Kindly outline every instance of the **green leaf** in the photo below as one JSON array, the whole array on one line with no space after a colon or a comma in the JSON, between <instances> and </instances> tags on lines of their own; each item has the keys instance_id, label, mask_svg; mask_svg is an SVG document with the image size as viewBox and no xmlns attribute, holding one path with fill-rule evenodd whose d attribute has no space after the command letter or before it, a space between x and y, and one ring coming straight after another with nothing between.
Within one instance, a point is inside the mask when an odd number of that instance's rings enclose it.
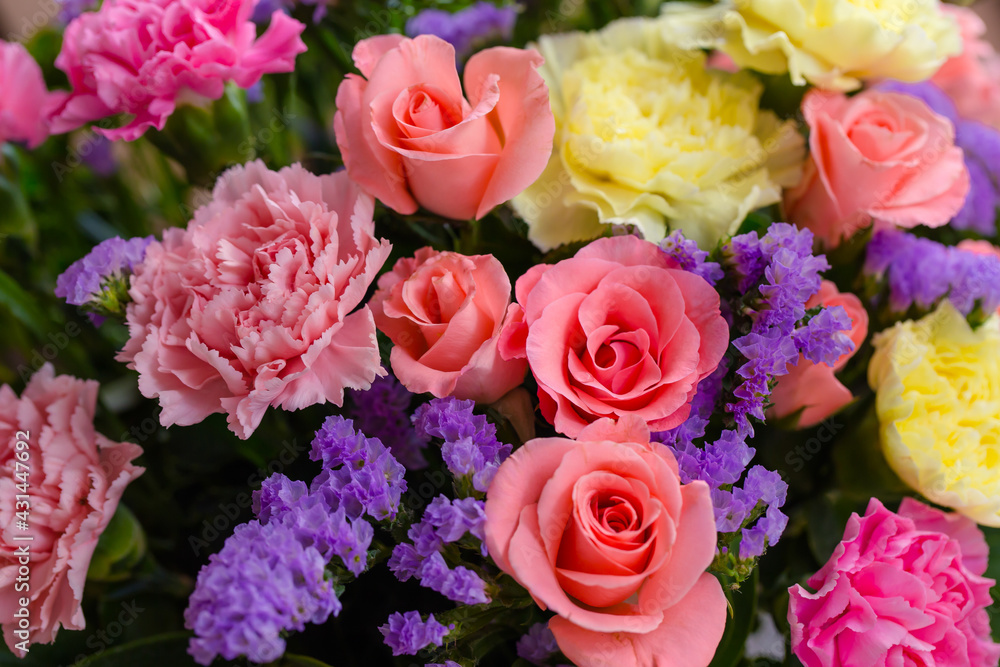
<instances>
[{"instance_id":1,"label":"green leaf","mask_svg":"<svg viewBox=\"0 0 1000 667\"><path fill-rule=\"evenodd\" d=\"M151 667L196 667L196 662L186 653L191 634L186 632L161 635L129 643L106 651L77 662L75 667L135 667L139 665Z\"/></svg>"},{"instance_id":2,"label":"green leaf","mask_svg":"<svg viewBox=\"0 0 1000 667\"><path fill-rule=\"evenodd\" d=\"M0 269L0 304L8 308L12 315L29 329L39 338L43 338L49 329L47 318L43 314L36 304L33 298L11 277Z\"/></svg>"},{"instance_id":3,"label":"green leaf","mask_svg":"<svg viewBox=\"0 0 1000 667\"><path fill-rule=\"evenodd\" d=\"M146 552L146 540L144 532L137 519L124 504L120 504L100 538L94 552L88 571L88 580L97 581L114 581L126 578L132 569L142 558Z\"/></svg>"},{"instance_id":4,"label":"green leaf","mask_svg":"<svg viewBox=\"0 0 1000 667\"><path fill-rule=\"evenodd\" d=\"M727 592L731 613L727 619L724 634L713 659L709 667L734 667L739 663L742 656L746 639L749 634L756 613L757 597L758 571L754 570L751 576L740 586L739 590Z\"/></svg>"}]
</instances>

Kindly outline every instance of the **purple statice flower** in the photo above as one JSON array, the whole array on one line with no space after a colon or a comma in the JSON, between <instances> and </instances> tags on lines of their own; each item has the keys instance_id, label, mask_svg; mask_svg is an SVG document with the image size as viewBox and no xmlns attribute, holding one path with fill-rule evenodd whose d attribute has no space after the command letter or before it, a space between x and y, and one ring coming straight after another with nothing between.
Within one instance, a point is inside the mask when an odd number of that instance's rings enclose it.
<instances>
[{"instance_id":1,"label":"purple statice flower","mask_svg":"<svg viewBox=\"0 0 1000 667\"><path fill-rule=\"evenodd\" d=\"M427 507L424 512L422 521L432 526L442 542L447 543L455 542L462 538L468 532L481 541L485 541L485 525L486 519L484 502L471 497L459 499L452 501L442 495L435 498Z\"/></svg>"},{"instance_id":2,"label":"purple statice flower","mask_svg":"<svg viewBox=\"0 0 1000 667\"><path fill-rule=\"evenodd\" d=\"M952 101L939 87L930 82L912 83L886 82L876 85L878 90L906 94L922 100L935 112L949 119L955 127L955 144L963 150L965 164L970 176L970 188L963 207L950 222L957 229L974 231L990 237L996 233L995 221L1000 202L1000 131L976 121L961 118Z\"/></svg>"},{"instance_id":3,"label":"purple statice flower","mask_svg":"<svg viewBox=\"0 0 1000 667\"><path fill-rule=\"evenodd\" d=\"M419 553L413 544L402 542L394 546L391 556L387 563L390 570L396 577L399 581L404 582L414 577L423 560L423 556Z\"/></svg>"},{"instance_id":4,"label":"purple statice flower","mask_svg":"<svg viewBox=\"0 0 1000 667\"><path fill-rule=\"evenodd\" d=\"M460 664L454 661L449 660L444 663L429 663L424 666L426 667L462 667Z\"/></svg>"},{"instance_id":5,"label":"purple statice flower","mask_svg":"<svg viewBox=\"0 0 1000 667\"><path fill-rule=\"evenodd\" d=\"M682 269L700 276L713 286L725 275L717 262L707 261L709 253L700 249L695 241L686 239L681 231L677 230L673 232L660 243L660 248L678 264Z\"/></svg>"},{"instance_id":6,"label":"purple statice flower","mask_svg":"<svg viewBox=\"0 0 1000 667\"><path fill-rule=\"evenodd\" d=\"M277 660L286 651L283 633L294 630L302 631L307 623L323 623L332 615L338 615L341 607L334 591L333 583L325 578L325 559L315 548L302 546L288 526L274 521L264 525L255 520L237 527L218 554L214 554L200 572L184 616L186 628L195 631L188 650L198 664L209 665L218 656L231 661L243 655L257 664Z\"/></svg>"},{"instance_id":7,"label":"purple statice flower","mask_svg":"<svg viewBox=\"0 0 1000 667\"><path fill-rule=\"evenodd\" d=\"M362 432L354 430L353 422L338 415L327 418L314 438L310 458L321 461L325 469L312 481L310 492L322 494L332 510L342 506L353 521L365 513L379 521L395 519L402 493L406 490L405 471L379 439L366 437Z\"/></svg>"},{"instance_id":8,"label":"purple statice flower","mask_svg":"<svg viewBox=\"0 0 1000 667\"><path fill-rule=\"evenodd\" d=\"M287 13L293 10L297 2L306 5L313 5L315 8L312 19L314 23L317 23L325 17L329 0L259 0L252 15L252 20L256 23L260 24L267 23L275 11L282 11Z\"/></svg>"},{"instance_id":9,"label":"purple statice flower","mask_svg":"<svg viewBox=\"0 0 1000 667\"><path fill-rule=\"evenodd\" d=\"M274 474L262 483L262 489L253 493L253 508L261 524L282 523L291 529L302 546L313 547L328 561L334 556L338 556L349 571L357 577L367 568L367 551L371 544L374 534L372 526L361 518L348 519L344 507L331 506L328 502L329 495L321 493L308 493L305 483L291 480L281 474Z\"/></svg>"},{"instance_id":10,"label":"purple statice flower","mask_svg":"<svg viewBox=\"0 0 1000 667\"><path fill-rule=\"evenodd\" d=\"M253 492L252 497L252 508L257 518L265 525L274 516L279 517L290 511L302 497L308 494L308 487L304 482L291 480L283 474L275 473L263 481L261 489Z\"/></svg>"},{"instance_id":11,"label":"purple statice flower","mask_svg":"<svg viewBox=\"0 0 1000 667\"><path fill-rule=\"evenodd\" d=\"M382 378L376 378L368 391L350 390L354 405L350 415L361 431L377 438L389 448L396 460L412 471L428 466L423 454L430 437L414 428L410 419L410 406L413 395L408 391L390 374Z\"/></svg>"},{"instance_id":12,"label":"purple statice flower","mask_svg":"<svg viewBox=\"0 0 1000 667\"><path fill-rule=\"evenodd\" d=\"M797 348L805 358L815 364L824 363L831 359L837 359L844 349L843 332L851 330L852 320L842 306L823 308L816 316L811 318L806 325L799 328L793 333L793 339Z\"/></svg>"},{"instance_id":13,"label":"purple statice flower","mask_svg":"<svg viewBox=\"0 0 1000 667\"><path fill-rule=\"evenodd\" d=\"M127 298L128 277L143 260L147 249L155 239L150 236L143 238L138 237L125 240L119 237L113 237L98 244L86 255L69 266L57 279L55 295L66 300L69 305L98 307L110 312L124 312L124 303ZM105 318L91 315L92 320L96 326Z\"/></svg>"},{"instance_id":14,"label":"purple statice flower","mask_svg":"<svg viewBox=\"0 0 1000 667\"><path fill-rule=\"evenodd\" d=\"M950 223L957 229L974 231L986 236L993 236L996 232L996 220L997 212L1000 207L1000 130L972 120L961 120L956 125L956 143L963 151L966 166L970 176L970 189L963 207Z\"/></svg>"},{"instance_id":15,"label":"purple statice flower","mask_svg":"<svg viewBox=\"0 0 1000 667\"><path fill-rule=\"evenodd\" d=\"M904 314L913 306L926 311L932 310L941 299L947 297L959 312L968 315L978 308L984 313L993 313L1000 304L1000 259L990 255L981 255L914 236L895 229L877 230L869 244L863 272L871 279L888 282L888 307L897 314Z\"/></svg>"},{"instance_id":16,"label":"purple statice flower","mask_svg":"<svg viewBox=\"0 0 1000 667\"><path fill-rule=\"evenodd\" d=\"M517 8L513 6L498 7L488 2L481 1L453 14L440 9L425 9L409 20L406 25L406 34L411 37L426 34L434 35L454 45L457 60L463 61L479 47L493 41L510 41L517 16Z\"/></svg>"},{"instance_id":17,"label":"purple statice flower","mask_svg":"<svg viewBox=\"0 0 1000 667\"><path fill-rule=\"evenodd\" d=\"M472 498L464 498L452 501L444 496L438 496L426 508L421 520L411 525L406 534L413 544L402 543L397 545L390 560L390 567L400 580L405 581L413 575L422 560L440 553L444 545L458 541L467 534L471 534L481 542L485 541L485 502ZM482 555L486 556L485 544L481 544L480 551Z\"/></svg>"},{"instance_id":18,"label":"purple statice flower","mask_svg":"<svg viewBox=\"0 0 1000 667\"><path fill-rule=\"evenodd\" d=\"M518 640L516 647L518 657L532 664L540 667L546 664L549 658L559 650L555 637L549 629L547 623L537 623L530 628L527 633Z\"/></svg>"},{"instance_id":19,"label":"purple statice flower","mask_svg":"<svg viewBox=\"0 0 1000 667\"><path fill-rule=\"evenodd\" d=\"M461 401L452 397L433 400L417 409L413 416L413 422L418 432L430 437L443 439L442 456L450 472L457 477L469 478L475 491L485 493L502 462L511 454L512 447L497 440L495 426L487 421L485 416L473 414L474 402L470 400Z\"/></svg>"},{"instance_id":20,"label":"purple statice flower","mask_svg":"<svg viewBox=\"0 0 1000 667\"><path fill-rule=\"evenodd\" d=\"M81 14L97 7L97 0L58 0L58 3L61 7L58 17L59 23L68 24Z\"/></svg>"},{"instance_id":21,"label":"purple statice flower","mask_svg":"<svg viewBox=\"0 0 1000 667\"><path fill-rule=\"evenodd\" d=\"M750 332L732 342L747 361L735 371L744 381L732 391L736 401L727 405L727 411L732 413L740 433L753 434L750 417L762 421L773 378L786 374L790 364L796 363L800 353L807 353L815 359L833 365L840 356L850 350L853 344L844 332L830 329L837 323L846 323L845 330L849 330L850 323L845 314L833 313L820 319L813 325L803 321L806 315L805 303L819 290L821 282L820 272L830 267L825 257L812 255L813 234L785 223L774 223L762 239L754 232L734 237L721 249L725 265L738 279L737 286L751 320Z\"/></svg>"},{"instance_id":22,"label":"purple statice flower","mask_svg":"<svg viewBox=\"0 0 1000 667\"><path fill-rule=\"evenodd\" d=\"M437 592L457 603L467 605L483 604L488 603L490 599L486 592L486 583L472 570L463 566L449 567L441 553L435 552L423 560L417 570L415 575L420 581L421 585Z\"/></svg>"},{"instance_id":23,"label":"purple statice flower","mask_svg":"<svg viewBox=\"0 0 1000 667\"><path fill-rule=\"evenodd\" d=\"M425 622L417 611L412 611L402 614L397 612L391 615L385 625L381 626L379 630L384 637L385 644L392 650L394 656L405 655L415 655L421 650L430 645L441 646L446 636L454 626L445 626L436 621L432 613Z\"/></svg>"}]
</instances>

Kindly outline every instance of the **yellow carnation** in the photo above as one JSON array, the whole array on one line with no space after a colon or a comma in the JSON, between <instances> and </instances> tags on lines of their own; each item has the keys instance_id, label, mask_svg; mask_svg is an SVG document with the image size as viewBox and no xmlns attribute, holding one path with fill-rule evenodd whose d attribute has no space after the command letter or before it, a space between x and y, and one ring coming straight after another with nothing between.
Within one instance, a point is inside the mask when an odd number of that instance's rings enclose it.
<instances>
[{"instance_id":1,"label":"yellow carnation","mask_svg":"<svg viewBox=\"0 0 1000 667\"><path fill-rule=\"evenodd\" d=\"M792 122L781 122L773 113L758 109L762 85L748 73L732 74L706 68L703 52L682 50L665 39L663 20L639 18L618 20L596 33L571 33L542 37L537 46L547 62L540 70L548 86L557 129L552 158L540 179L512 202L529 226L529 238L542 249L599 236L608 222L637 223L647 240L660 241L670 227L679 229L705 247L734 231L749 211L781 200L781 186L792 186L800 179L804 145Z\"/></svg>"},{"instance_id":2,"label":"yellow carnation","mask_svg":"<svg viewBox=\"0 0 1000 667\"><path fill-rule=\"evenodd\" d=\"M795 85L813 84L822 88L843 91L859 88L863 79L884 78L913 82L929 79L948 58L962 52L962 41L955 21L941 11L941 2L936 0L723 0L715 5L707 6L691 3L672 3L663 7L664 16L670 17L673 37L686 45L720 49L729 54L738 65L767 73L778 74L789 72Z\"/></svg>"},{"instance_id":3,"label":"yellow carnation","mask_svg":"<svg viewBox=\"0 0 1000 667\"><path fill-rule=\"evenodd\" d=\"M946 300L935 312L918 321L907 321L874 337L876 351L869 368L869 383L877 393L876 406L883 450L890 465L905 482L932 501L950 507L984 525L1000 526L1000 321L996 315L974 332L964 317Z\"/></svg>"}]
</instances>

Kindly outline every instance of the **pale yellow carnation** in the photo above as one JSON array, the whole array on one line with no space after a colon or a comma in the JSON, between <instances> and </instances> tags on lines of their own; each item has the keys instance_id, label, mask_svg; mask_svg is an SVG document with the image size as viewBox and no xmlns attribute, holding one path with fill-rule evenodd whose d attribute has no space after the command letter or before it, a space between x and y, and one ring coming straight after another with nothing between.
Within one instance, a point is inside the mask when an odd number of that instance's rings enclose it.
<instances>
[{"instance_id":1,"label":"pale yellow carnation","mask_svg":"<svg viewBox=\"0 0 1000 667\"><path fill-rule=\"evenodd\" d=\"M844 91L858 89L865 79L889 78L913 83L930 78L948 58L961 52L962 44L957 25L951 17L942 12L940 0L724 0L718 4L670 3L663 7L664 16L669 17L673 38L690 47L717 48L729 54L739 66L773 74L789 72L795 85L810 83L825 89Z\"/></svg>"},{"instance_id":2,"label":"pale yellow carnation","mask_svg":"<svg viewBox=\"0 0 1000 667\"><path fill-rule=\"evenodd\" d=\"M793 122L782 122L771 112L758 109L762 85L749 73L732 74L706 68L703 52L682 50L666 40L663 19L623 19L595 33L571 33L542 37L537 46L547 62L540 70L548 85L557 126L553 156L540 179L512 202L516 210L528 222L530 239L542 249L599 236L609 222L626 222L638 225L647 239L659 242L670 229L679 229L706 248L735 230L749 211L780 201L781 187L794 185L800 177L804 146Z\"/></svg>"},{"instance_id":3,"label":"pale yellow carnation","mask_svg":"<svg viewBox=\"0 0 1000 667\"><path fill-rule=\"evenodd\" d=\"M877 393L876 408L880 424L880 442L889 464L904 481L932 501L955 510L986 526L1000 526L1000 321L996 315L974 332L964 317L946 300L938 310L918 321L906 321L874 337L875 353L869 368L869 383Z\"/></svg>"}]
</instances>

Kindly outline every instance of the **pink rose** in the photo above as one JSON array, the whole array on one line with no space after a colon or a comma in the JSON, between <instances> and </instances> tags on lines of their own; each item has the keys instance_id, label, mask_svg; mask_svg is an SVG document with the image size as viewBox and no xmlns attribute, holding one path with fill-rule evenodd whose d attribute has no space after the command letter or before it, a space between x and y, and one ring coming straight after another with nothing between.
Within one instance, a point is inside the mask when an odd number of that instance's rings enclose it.
<instances>
[{"instance_id":1,"label":"pink rose","mask_svg":"<svg viewBox=\"0 0 1000 667\"><path fill-rule=\"evenodd\" d=\"M496 206L514 198L538 178L549 160L555 128L545 83L536 70L544 61L536 51L501 47L489 48L472 56L465 67L464 79L467 101L458 78L454 47L436 36L423 35L411 40L395 34L361 40L354 49L354 62L364 77L349 74L338 88L334 126L338 145L350 176L392 210L411 215L420 206L432 212L453 219L479 219Z\"/></svg>"},{"instance_id":2,"label":"pink rose","mask_svg":"<svg viewBox=\"0 0 1000 667\"><path fill-rule=\"evenodd\" d=\"M605 418L580 431L579 441L557 438L535 439L520 447L501 465L487 493L485 535L489 552L496 564L526 588L541 607L557 614L548 623L562 652L579 667L645 667L660 665L703 667L709 663L721 639L726 620L727 602L717 578L706 572L716 549L716 529L709 487L702 481L681 485L676 460L666 447L649 439L649 429L639 417L627 416L617 423Z\"/></svg>"},{"instance_id":3,"label":"pink rose","mask_svg":"<svg viewBox=\"0 0 1000 667\"><path fill-rule=\"evenodd\" d=\"M139 389L148 398L158 397L162 408L160 419L163 426L196 424L212 413L226 412L231 430L244 440L256 429L269 405L292 411L325 401L341 405L345 388L366 389L382 373L371 309L361 306L367 290L390 253L390 243L374 238L373 201L342 172L319 177L296 165L272 173L260 160L226 171L217 182L211 203L199 209L186 229L168 228L161 243L152 243L132 279L127 317L131 337L118 357L139 372Z\"/></svg>"},{"instance_id":4,"label":"pink rose","mask_svg":"<svg viewBox=\"0 0 1000 667\"><path fill-rule=\"evenodd\" d=\"M47 90L41 69L34 59L20 43L0 42L0 89L3 93L0 97L0 144L10 141L23 141L33 148L45 141L50 134L46 118L49 108L57 101Z\"/></svg>"},{"instance_id":5,"label":"pink rose","mask_svg":"<svg viewBox=\"0 0 1000 667\"><path fill-rule=\"evenodd\" d=\"M933 112L923 101L908 95L870 90L849 98L842 94L813 90L804 99L802 109L810 129L810 153L802 182L786 194L786 212L790 221L802 228L809 228L829 247L835 246L875 220L907 228L923 225L934 227L946 224L962 207L969 189L970 180L961 149L954 145L955 129L948 119Z\"/></svg>"},{"instance_id":6,"label":"pink rose","mask_svg":"<svg viewBox=\"0 0 1000 667\"><path fill-rule=\"evenodd\" d=\"M963 118L976 120L1000 129L1000 56L985 37L988 27L971 8L942 4L942 11L956 19L962 38L964 48L960 54L947 60L930 80L953 99L959 113Z\"/></svg>"},{"instance_id":7,"label":"pink rose","mask_svg":"<svg viewBox=\"0 0 1000 667\"><path fill-rule=\"evenodd\" d=\"M938 511L913 500L905 500L895 515L873 497L863 518L854 513L848 522L844 537L825 566L807 582L818 593L810 593L798 585L791 587L788 616L793 651L806 667L853 665L975 666L996 665L1000 654L1000 645L992 643L986 608L993 603L989 591L994 582L981 576L985 570L988 550L983 535L971 520Z\"/></svg>"},{"instance_id":8,"label":"pink rose","mask_svg":"<svg viewBox=\"0 0 1000 667\"><path fill-rule=\"evenodd\" d=\"M522 382L527 366L524 360L504 361L497 350L499 336L510 303L511 285L501 263L491 255L466 256L453 252L439 252L427 247L417 251L415 257L399 259L391 271L379 278L377 291L370 302L376 325L394 344L390 358L393 372L408 390L415 393L427 392L437 397L453 396L485 403L494 402Z\"/></svg>"},{"instance_id":9,"label":"pink rose","mask_svg":"<svg viewBox=\"0 0 1000 667\"><path fill-rule=\"evenodd\" d=\"M858 297L851 293L840 293L834 283L824 280L819 291L806 304L807 309L822 306L828 308L842 306L852 321L852 329L847 333L854 345L852 350L842 355L832 368L825 363L815 364L800 354L797 365L789 367L788 374L780 377L771 395L772 406L768 412L768 418L780 419L800 411L797 428L806 428L818 424L850 403L853 397L850 391L836 378L836 374L858 350L867 336L869 319L867 312Z\"/></svg>"},{"instance_id":10,"label":"pink rose","mask_svg":"<svg viewBox=\"0 0 1000 667\"><path fill-rule=\"evenodd\" d=\"M244 88L254 85L264 73L293 71L296 56L307 49L299 36L305 25L276 10L267 31L258 38L251 17L257 0L106 0L97 12L84 12L67 26L56 66L67 74L72 88L51 121L55 133L68 132L89 122L122 113L135 116L122 128L95 130L112 139L135 140L151 127L162 129L178 103L186 99L220 99L229 80Z\"/></svg>"},{"instance_id":11,"label":"pink rose","mask_svg":"<svg viewBox=\"0 0 1000 667\"><path fill-rule=\"evenodd\" d=\"M688 417L698 382L716 370L729 343L728 326L720 314L720 295L702 278L683 270L654 244L630 235L599 239L580 250L574 257L552 265L536 265L516 282L517 303L501 336L500 350L505 359L525 357L537 382L541 413L560 432L575 438L587 424L604 417L620 418L632 414L645 420L654 432L676 427Z\"/></svg>"},{"instance_id":12,"label":"pink rose","mask_svg":"<svg viewBox=\"0 0 1000 667\"><path fill-rule=\"evenodd\" d=\"M80 380L70 376L56 376L51 365L46 364L32 376L20 399L8 385L0 386L0 531L0 621L8 648L24 656L15 646L27 639L29 643L52 643L60 627L78 631L86 626L81 604L88 568L98 540L115 513L123 490L145 470L130 463L143 452L137 444L115 443L94 430L93 422L99 383ZM24 562L19 548L29 545L28 579L28 589L17 590L15 585ZM22 596L29 599L26 628L16 617ZM17 513L27 511L28 532L16 528ZM27 508L16 500L19 495L28 495ZM23 487L27 470L27 493ZM17 538L31 536L31 542Z\"/></svg>"}]
</instances>

